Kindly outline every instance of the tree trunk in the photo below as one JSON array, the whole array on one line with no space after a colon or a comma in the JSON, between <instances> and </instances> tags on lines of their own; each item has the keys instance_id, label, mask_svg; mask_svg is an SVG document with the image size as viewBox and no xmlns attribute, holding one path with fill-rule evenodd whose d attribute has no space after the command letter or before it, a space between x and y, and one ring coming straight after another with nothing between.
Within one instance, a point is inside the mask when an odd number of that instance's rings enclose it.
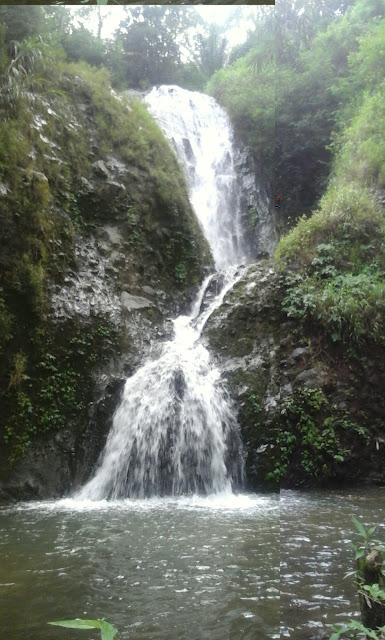
<instances>
[{"instance_id":1,"label":"tree trunk","mask_svg":"<svg viewBox=\"0 0 385 640\"><path fill-rule=\"evenodd\" d=\"M385 625L385 603L379 602L374 602L360 592L359 597L362 622L367 628L374 630ZM382 575L381 570L384 560L380 552L375 549L371 549L366 555L364 565L360 573L365 585L379 584L382 589L384 588L384 578Z\"/></svg>"},{"instance_id":2,"label":"tree trunk","mask_svg":"<svg viewBox=\"0 0 385 640\"><path fill-rule=\"evenodd\" d=\"M101 37L101 33L103 25L103 18L101 12L101 8L102 7L98 6L98 29L97 36L100 41Z\"/></svg>"}]
</instances>

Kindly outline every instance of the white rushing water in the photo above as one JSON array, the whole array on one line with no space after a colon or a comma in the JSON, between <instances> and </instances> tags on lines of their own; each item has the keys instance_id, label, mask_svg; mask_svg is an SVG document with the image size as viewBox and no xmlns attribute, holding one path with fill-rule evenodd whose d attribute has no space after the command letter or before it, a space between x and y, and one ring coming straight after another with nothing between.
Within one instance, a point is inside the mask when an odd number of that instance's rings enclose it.
<instances>
[{"instance_id":1,"label":"white rushing water","mask_svg":"<svg viewBox=\"0 0 385 640\"><path fill-rule=\"evenodd\" d=\"M101 464L95 476L80 492L77 497L88 499L134 497L141 498L152 495L179 495L189 493L212 493L231 491L233 482L239 485L242 479L242 464L241 445L233 407L227 392L221 383L219 370L213 365L208 351L199 340L202 329L208 317L219 304L228 290L241 275L243 270L229 269L221 292L200 316L200 304L213 276L206 278L200 290L190 316L180 316L174 320L175 338L163 345L160 356L147 362L126 381L122 401L115 415L112 429L108 437Z\"/></svg>"},{"instance_id":2,"label":"white rushing water","mask_svg":"<svg viewBox=\"0 0 385 640\"><path fill-rule=\"evenodd\" d=\"M196 92L187 91L176 86L167 86L154 87L146 98L149 111L155 118L174 148L185 170L190 192L190 200L206 237L210 245L217 269L225 269L230 266L249 262L249 255L240 220L240 195L234 170L233 130L226 112L212 97Z\"/></svg>"},{"instance_id":3,"label":"white rushing water","mask_svg":"<svg viewBox=\"0 0 385 640\"><path fill-rule=\"evenodd\" d=\"M233 166L232 131L226 114L213 99L198 93L167 86L154 89L147 98L150 110L174 146L185 168L193 206L213 253L217 270L222 270L220 291L210 303L203 304L205 294L215 275L208 276L200 288L190 314L174 320L175 339L165 343L155 359L150 357L126 382L121 403L115 414L112 427L98 468L93 478L76 494L75 498L97 500L171 495L231 493L232 489L241 485L243 474L242 448L234 406L208 351L200 340L203 328L213 311L219 307L225 295L241 277L244 269L238 267L248 260L240 222L239 200Z\"/></svg>"}]
</instances>

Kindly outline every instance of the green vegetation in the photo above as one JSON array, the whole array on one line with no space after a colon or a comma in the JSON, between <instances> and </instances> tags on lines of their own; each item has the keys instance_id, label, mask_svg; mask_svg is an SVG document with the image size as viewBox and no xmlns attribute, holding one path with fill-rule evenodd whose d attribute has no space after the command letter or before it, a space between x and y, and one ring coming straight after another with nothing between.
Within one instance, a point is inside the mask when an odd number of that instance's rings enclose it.
<instances>
[{"instance_id":1,"label":"green vegetation","mask_svg":"<svg viewBox=\"0 0 385 640\"><path fill-rule=\"evenodd\" d=\"M274 9L260 9L247 41L232 53L232 64L220 70L210 79L207 88L228 110L240 140L251 146L281 197L281 225L284 230L293 225L302 214L309 215L325 191L333 161L333 136L344 129L363 101L368 90L383 92L383 47L385 6L382 0L352 0L346 1L318 0L289 2L281 0ZM383 100L379 97L367 97L368 103L357 118L368 130L370 142L357 132L356 140L362 141L349 159L353 172L367 171L373 175L381 170L383 151L382 138L369 132L371 128L383 127ZM365 155L357 167L355 153ZM350 139L352 150L354 145L352 132Z\"/></svg>"},{"instance_id":2,"label":"green vegetation","mask_svg":"<svg viewBox=\"0 0 385 640\"><path fill-rule=\"evenodd\" d=\"M95 319L91 326L86 330L75 322L67 321L65 325L54 327L45 322L41 324L33 337L33 350L29 349L29 357L22 350L16 353L11 361L9 382L3 398L3 417L4 425L3 440L7 444L11 464L25 453L34 437L63 430L69 422L77 425L78 430L86 427L87 421L86 409L93 396L93 383L92 372L95 367L107 362L110 356L117 353L118 341L116 329L105 320ZM28 348L25 342L24 349Z\"/></svg>"},{"instance_id":3,"label":"green vegetation","mask_svg":"<svg viewBox=\"0 0 385 640\"><path fill-rule=\"evenodd\" d=\"M377 46L384 35L384 19L380 20L373 3L366 4L367 23L368 29L364 36L356 17L362 20L363 4L359 1L346 14L339 25L351 45L355 35L355 47L350 55L344 51L345 71L349 80L349 89L346 75L341 77L334 89L346 102L338 117L340 129L333 135L331 147L334 153L329 185L316 210L310 218L302 217L295 228L280 241L276 256L280 270L285 273L284 282L285 290L284 309L289 316L323 330L334 342L341 341L347 345L359 345L369 342L383 345L385 334L384 318L385 291L384 287L385 257L383 249L385 236L383 209L379 196L384 185L385 150L384 140L384 83L378 71L378 60L373 54L373 39ZM334 24L323 37L330 43L329 37L338 28ZM354 86L356 93L352 94L350 84Z\"/></svg>"},{"instance_id":4,"label":"green vegetation","mask_svg":"<svg viewBox=\"0 0 385 640\"><path fill-rule=\"evenodd\" d=\"M385 636L385 627L381 627L376 630L371 629L362 624L362 622L353 620L345 624L336 626L334 632L329 640L338 640L342 637L349 638L361 638L362 640L366 640L369 638L373 640L382 640Z\"/></svg>"},{"instance_id":5,"label":"green vegetation","mask_svg":"<svg viewBox=\"0 0 385 640\"><path fill-rule=\"evenodd\" d=\"M304 388L296 389L290 397L283 400L281 407L281 431L279 436L281 452L280 467L280 474L282 478L290 475L293 468L300 466L304 476L309 481L330 479L334 477L338 465L344 462L346 453L354 435L358 435L364 445L368 443L368 433L363 427L353 422L349 412L343 410L337 411L330 403L324 392L318 388Z\"/></svg>"},{"instance_id":6,"label":"green vegetation","mask_svg":"<svg viewBox=\"0 0 385 640\"><path fill-rule=\"evenodd\" d=\"M159 128L140 101L124 99L111 92L110 73L106 68L95 68L83 60L67 60L62 45L69 35L68 13L60 9L33 7L27 21L23 7L1 7L0 19L5 21L0 31L0 187L1 199L0 222L3 230L0 241L0 389L3 410L0 420L0 436L12 463L25 454L32 441L64 429L70 423L75 431L85 428L94 385L93 372L120 350L120 339L112 325L98 317L92 318L87 328L70 320L57 326L50 319L50 284L62 284L67 269L76 269L74 249L76 235L88 236L98 226L108 223L120 223L132 260L152 266L151 276L157 278L165 291L185 291L200 280L202 263L211 263L211 256L189 203L185 181L175 156ZM91 191L88 182L95 179L94 161L107 162L111 156L128 167L123 187L111 185L122 195L113 197L106 175L100 175Z\"/></svg>"},{"instance_id":7,"label":"green vegetation","mask_svg":"<svg viewBox=\"0 0 385 640\"><path fill-rule=\"evenodd\" d=\"M352 515L352 520L360 540L360 544L352 543L355 556L356 569L347 573L345 577L354 576L357 589L361 603L362 622L354 620L344 624L335 626L330 640L338 640L342 637L349 638L357 638L377 640L383 640L385 636L385 593L384 585L385 571L383 563L383 554L385 550L385 545L381 540L375 539L373 535L377 527L373 526L366 530L360 521ZM376 558L375 568L372 567L371 560L369 560L371 578L369 584L365 584L365 577L370 577L367 572L368 558ZM373 578L378 578L378 582L372 582Z\"/></svg>"},{"instance_id":8,"label":"green vegetation","mask_svg":"<svg viewBox=\"0 0 385 640\"><path fill-rule=\"evenodd\" d=\"M385 335L384 315L385 295L384 277L385 273L385 256L383 250L385 234L384 217L370 192L350 182L347 186L336 184L330 188L320 203L320 209L309 219L303 218L293 230L280 241L276 256L278 267L283 274L284 295L283 308L287 315L324 332L333 342L341 341L345 344L359 346L367 341L384 345Z\"/></svg>"},{"instance_id":9,"label":"green vegetation","mask_svg":"<svg viewBox=\"0 0 385 640\"><path fill-rule=\"evenodd\" d=\"M270 178L272 178L274 169L275 110L275 71L273 63L269 62L259 73L253 72L255 50L253 47L247 54L234 62L231 66L216 72L206 87L207 91L226 107L234 127L238 139L252 148L256 155L267 171Z\"/></svg>"},{"instance_id":10,"label":"green vegetation","mask_svg":"<svg viewBox=\"0 0 385 640\"><path fill-rule=\"evenodd\" d=\"M97 620L79 619L74 620L70 620L51 622L47 623L55 626L59 626L67 628L76 629L100 629L101 635L101 640L119 640L117 636L118 632L116 628L105 620Z\"/></svg>"}]
</instances>

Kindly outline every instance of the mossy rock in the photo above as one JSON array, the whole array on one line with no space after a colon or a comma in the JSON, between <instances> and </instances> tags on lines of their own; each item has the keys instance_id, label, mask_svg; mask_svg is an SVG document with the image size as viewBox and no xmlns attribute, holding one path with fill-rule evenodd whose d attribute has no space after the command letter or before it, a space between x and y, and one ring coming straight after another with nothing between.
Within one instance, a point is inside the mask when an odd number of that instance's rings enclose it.
<instances>
[{"instance_id":1,"label":"mossy rock","mask_svg":"<svg viewBox=\"0 0 385 640\"><path fill-rule=\"evenodd\" d=\"M246 273L232 290L226 296L223 303L208 321L204 333L210 347L216 354L222 370L238 408L238 416L245 453L246 484L250 490L277 490L279 486L279 464L280 452L278 439L279 427L279 362L280 307L279 287L270 262L264 260L247 268Z\"/></svg>"}]
</instances>

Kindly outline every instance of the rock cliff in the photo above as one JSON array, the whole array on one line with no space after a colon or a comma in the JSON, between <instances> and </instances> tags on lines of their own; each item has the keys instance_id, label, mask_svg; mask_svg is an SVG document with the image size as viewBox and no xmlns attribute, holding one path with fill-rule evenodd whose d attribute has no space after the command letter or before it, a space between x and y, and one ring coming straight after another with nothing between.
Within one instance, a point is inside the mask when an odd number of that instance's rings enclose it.
<instances>
[{"instance_id":1,"label":"rock cliff","mask_svg":"<svg viewBox=\"0 0 385 640\"><path fill-rule=\"evenodd\" d=\"M4 500L61 496L88 475L103 446L124 379L143 359L153 340L164 340L170 333L169 319L187 304L212 256L188 200L184 178L174 155L154 121L137 100L127 102L107 90L102 74L86 68L81 76L68 71L55 78L55 92L20 96L20 109L9 115L1 131L10 152L9 166L2 165L0 183L2 237L0 251L1 364L0 369L2 403L0 465L0 498Z\"/></svg>"},{"instance_id":2,"label":"rock cliff","mask_svg":"<svg viewBox=\"0 0 385 640\"><path fill-rule=\"evenodd\" d=\"M263 260L248 267L244 275L231 292L226 296L222 305L210 318L205 328L204 334L209 346L215 353L224 377L228 382L238 406L238 412L245 452L246 482L248 490L256 490L277 488L279 479L279 462L280 458L279 441L280 416L279 407L280 316L279 287L272 263L268 260Z\"/></svg>"}]
</instances>

